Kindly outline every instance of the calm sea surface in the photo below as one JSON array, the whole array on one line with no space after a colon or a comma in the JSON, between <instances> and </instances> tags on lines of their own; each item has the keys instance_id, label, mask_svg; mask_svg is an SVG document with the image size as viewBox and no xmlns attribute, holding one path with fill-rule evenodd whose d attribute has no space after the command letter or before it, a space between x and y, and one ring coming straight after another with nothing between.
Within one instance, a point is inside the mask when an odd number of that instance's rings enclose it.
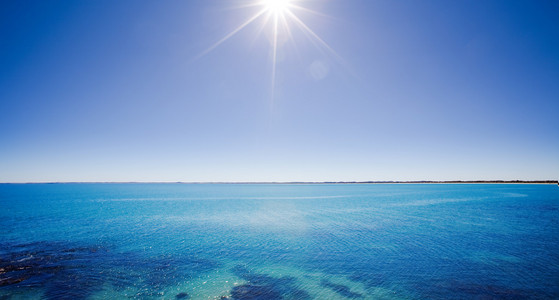
<instances>
[{"instance_id":1,"label":"calm sea surface","mask_svg":"<svg viewBox=\"0 0 559 300\"><path fill-rule=\"evenodd\" d=\"M244 184L0 184L0 299L526 299L559 299L559 189L557 185L499 184L347 184L330 185Z\"/></svg>"}]
</instances>

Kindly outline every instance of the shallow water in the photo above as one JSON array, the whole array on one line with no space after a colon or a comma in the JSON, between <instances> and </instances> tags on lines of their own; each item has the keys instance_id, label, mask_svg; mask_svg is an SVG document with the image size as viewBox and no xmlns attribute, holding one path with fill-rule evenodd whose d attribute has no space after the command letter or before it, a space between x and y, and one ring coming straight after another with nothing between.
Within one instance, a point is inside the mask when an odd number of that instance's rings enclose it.
<instances>
[{"instance_id":1,"label":"shallow water","mask_svg":"<svg viewBox=\"0 0 559 300\"><path fill-rule=\"evenodd\" d=\"M559 299L559 189L556 185L502 184L338 184L334 185L240 184L0 184L0 299L361 299Z\"/></svg>"}]
</instances>

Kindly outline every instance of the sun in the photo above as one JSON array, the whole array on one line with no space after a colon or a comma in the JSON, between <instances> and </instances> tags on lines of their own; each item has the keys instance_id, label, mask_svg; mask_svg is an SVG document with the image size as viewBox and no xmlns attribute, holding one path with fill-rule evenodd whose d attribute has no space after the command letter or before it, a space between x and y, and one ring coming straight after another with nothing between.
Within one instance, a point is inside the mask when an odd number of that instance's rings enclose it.
<instances>
[{"instance_id":1,"label":"sun","mask_svg":"<svg viewBox=\"0 0 559 300\"><path fill-rule=\"evenodd\" d=\"M261 5L270 13L277 15L283 14L289 9L292 4L293 0L261 0Z\"/></svg>"},{"instance_id":2,"label":"sun","mask_svg":"<svg viewBox=\"0 0 559 300\"><path fill-rule=\"evenodd\" d=\"M340 62L344 62L333 49L300 18L299 13L308 14L323 15L300 4L310 0L243 0L248 3L238 8L255 8L255 13L207 49L200 54L197 58L204 56L220 45L234 36L239 32L250 25L260 23L260 30L257 32L266 32L270 38L271 45L270 49L271 73L271 97L273 103L276 83L276 71L278 63L278 49L281 48L284 42L289 40L294 41L293 36L294 30L301 31L308 40L322 51L326 50L331 56Z\"/></svg>"}]
</instances>

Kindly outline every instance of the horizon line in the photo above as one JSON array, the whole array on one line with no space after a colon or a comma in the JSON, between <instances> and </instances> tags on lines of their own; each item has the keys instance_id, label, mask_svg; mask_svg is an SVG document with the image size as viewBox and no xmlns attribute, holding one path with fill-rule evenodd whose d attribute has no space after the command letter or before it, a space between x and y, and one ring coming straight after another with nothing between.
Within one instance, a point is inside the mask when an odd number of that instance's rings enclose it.
<instances>
[{"instance_id":1,"label":"horizon line","mask_svg":"<svg viewBox=\"0 0 559 300\"><path fill-rule=\"evenodd\" d=\"M482 183L520 184L524 183L529 184L559 184L559 180L377 180L371 181L51 181L9 182L0 182L0 184L92 184L96 183L111 184L406 184L437 183L454 183L458 184L462 183L469 184L473 183L484 184Z\"/></svg>"}]
</instances>

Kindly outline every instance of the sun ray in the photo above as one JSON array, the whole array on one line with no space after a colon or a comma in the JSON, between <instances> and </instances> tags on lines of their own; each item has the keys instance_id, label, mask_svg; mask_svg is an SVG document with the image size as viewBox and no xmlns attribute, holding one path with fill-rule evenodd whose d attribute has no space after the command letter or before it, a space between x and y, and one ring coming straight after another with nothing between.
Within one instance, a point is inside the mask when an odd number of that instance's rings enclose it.
<instances>
[{"instance_id":1,"label":"sun ray","mask_svg":"<svg viewBox=\"0 0 559 300\"><path fill-rule=\"evenodd\" d=\"M332 18L332 16L321 13L311 9L294 4L291 4L290 7L291 8L295 10L299 10L302 11L318 16L326 18Z\"/></svg>"},{"instance_id":2,"label":"sun ray","mask_svg":"<svg viewBox=\"0 0 559 300\"><path fill-rule=\"evenodd\" d=\"M277 55L278 23L278 14L274 15L274 23L273 44L273 48L272 63L271 94L271 105L273 106L275 98L274 99L275 93L276 77L277 59Z\"/></svg>"},{"instance_id":3,"label":"sun ray","mask_svg":"<svg viewBox=\"0 0 559 300\"><path fill-rule=\"evenodd\" d=\"M254 23L259 19L263 21L257 30L255 39L262 34L263 30L269 30L268 33L270 39L271 81L271 104L273 107L277 84L278 58L279 50L285 43L290 41L294 42L294 33L293 28L297 28L301 33L325 55L329 56L348 69L347 65L343 59L327 43L296 15L294 11L298 11L326 17L328 16L302 6L297 3L302 0L251 0L253 2L240 6L244 8L259 7L258 11L243 23L200 54L197 58L204 56L238 33L245 28ZM296 43L294 48L297 49Z\"/></svg>"},{"instance_id":4,"label":"sun ray","mask_svg":"<svg viewBox=\"0 0 559 300\"><path fill-rule=\"evenodd\" d=\"M205 56L205 55L213 50L243 29L247 26L252 23L261 16L268 11L266 9L262 9L257 13L242 24L213 45L211 46L196 57L197 58L199 58Z\"/></svg>"},{"instance_id":5,"label":"sun ray","mask_svg":"<svg viewBox=\"0 0 559 300\"><path fill-rule=\"evenodd\" d=\"M281 14L283 15L280 15L282 26L284 29L285 30L287 39L290 40L292 39L292 34L291 29L288 23L288 21L285 14Z\"/></svg>"},{"instance_id":6,"label":"sun ray","mask_svg":"<svg viewBox=\"0 0 559 300\"><path fill-rule=\"evenodd\" d=\"M255 41L260 37L266 28L267 25L269 24L271 16L268 12L263 18L262 22L255 34L254 37L253 41L251 43L251 47Z\"/></svg>"},{"instance_id":7,"label":"sun ray","mask_svg":"<svg viewBox=\"0 0 559 300\"><path fill-rule=\"evenodd\" d=\"M311 36L323 47L329 51L332 55L338 59L343 62L343 60L332 48L301 20L292 12L290 11L285 12L294 20L296 24L297 24L307 33Z\"/></svg>"}]
</instances>

